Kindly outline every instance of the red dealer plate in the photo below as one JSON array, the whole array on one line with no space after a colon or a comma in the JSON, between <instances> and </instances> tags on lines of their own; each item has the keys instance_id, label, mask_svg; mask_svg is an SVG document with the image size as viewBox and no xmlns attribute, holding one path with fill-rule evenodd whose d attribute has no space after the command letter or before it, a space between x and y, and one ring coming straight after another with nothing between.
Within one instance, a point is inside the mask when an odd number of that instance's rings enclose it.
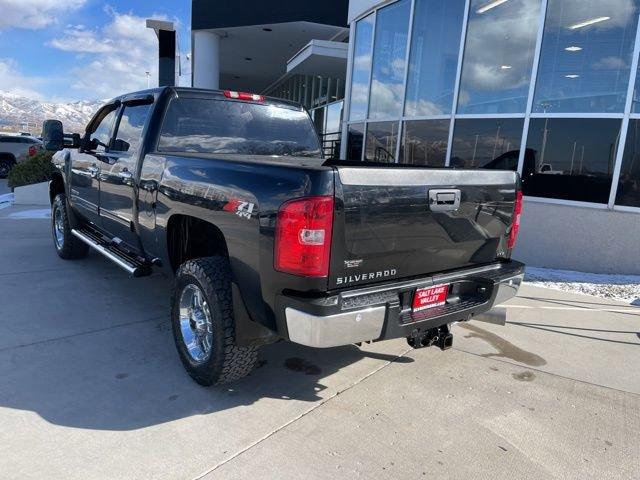
<instances>
[{"instance_id":1,"label":"red dealer plate","mask_svg":"<svg viewBox=\"0 0 640 480\"><path fill-rule=\"evenodd\" d=\"M413 305L413 311L416 312L443 305L445 304L449 289L449 285L441 285L417 290L414 296Z\"/></svg>"}]
</instances>

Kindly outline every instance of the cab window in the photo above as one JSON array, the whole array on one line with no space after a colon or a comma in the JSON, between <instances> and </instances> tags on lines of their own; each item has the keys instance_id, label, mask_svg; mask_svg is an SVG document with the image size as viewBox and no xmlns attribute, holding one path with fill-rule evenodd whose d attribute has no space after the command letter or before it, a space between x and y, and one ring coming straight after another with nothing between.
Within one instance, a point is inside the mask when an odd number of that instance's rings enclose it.
<instances>
[{"instance_id":1,"label":"cab window","mask_svg":"<svg viewBox=\"0 0 640 480\"><path fill-rule=\"evenodd\" d=\"M93 132L89 134L89 138L87 146L89 151L95 151L99 152L108 150L114 124L117 114L117 108L109 111L105 111L105 113L101 120Z\"/></svg>"},{"instance_id":2,"label":"cab window","mask_svg":"<svg viewBox=\"0 0 640 480\"><path fill-rule=\"evenodd\" d=\"M152 106L150 103L145 105L129 106L125 107L119 123L115 140L110 151L125 152L134 155L139 151L142 140L143 131Z\"/></svg>"}]
</instances>

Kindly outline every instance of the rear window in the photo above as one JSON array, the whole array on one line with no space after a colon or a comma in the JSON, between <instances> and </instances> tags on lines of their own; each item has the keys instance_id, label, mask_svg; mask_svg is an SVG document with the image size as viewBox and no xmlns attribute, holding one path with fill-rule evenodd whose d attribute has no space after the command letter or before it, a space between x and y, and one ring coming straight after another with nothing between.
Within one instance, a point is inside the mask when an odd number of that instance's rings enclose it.
<instances>
[{"instance_id":1,"label":"rear window","mask_svg":"<svg viewBox=\"0 0 640 480\"><path fill-rule=\"evenodd\" d=\"M321 153L318 139L309 116L303 111L273 105L209 99L182 98L171 100L164 122L159 142L158 150L164 152L182 152L257 155L283 155L321 157Z\"/></svg>"}]
</instances>

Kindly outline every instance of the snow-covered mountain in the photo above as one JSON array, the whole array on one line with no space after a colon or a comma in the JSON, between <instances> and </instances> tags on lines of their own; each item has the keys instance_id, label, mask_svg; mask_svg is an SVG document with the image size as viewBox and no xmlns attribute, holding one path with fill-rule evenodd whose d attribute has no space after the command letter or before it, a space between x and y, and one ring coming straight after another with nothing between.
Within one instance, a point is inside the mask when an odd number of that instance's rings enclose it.
<instances>
[{"instance_id":1,"label":"snow-covered mountain","mask_svg":"<svg viewBox=\"0 0 640 480\"><path fill-rule=\"evenodd\" d=\"M0 90L0 130L5 129L22 130L27 129L34 133L39 133L44 119L57 119L62 121L66 131L73 132L78 132L82 131L92 116L103 102L99 100L95 101L80 101L68 103L50 103L32 99L5 92Z\"/></svg>"}]
</instances>

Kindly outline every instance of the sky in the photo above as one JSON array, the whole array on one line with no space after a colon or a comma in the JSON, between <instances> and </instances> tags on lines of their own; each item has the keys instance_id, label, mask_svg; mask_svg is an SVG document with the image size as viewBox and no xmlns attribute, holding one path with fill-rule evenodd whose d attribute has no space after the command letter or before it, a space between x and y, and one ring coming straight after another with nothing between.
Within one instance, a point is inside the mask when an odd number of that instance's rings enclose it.
<instances>
[{"instance_id":1,"label":"sky","mask_svg":"<svg viewBox=\"0 0 640 480\"><path fill-rule=\"evenodd\" d=\"M0 90L44 101L61 102L104 99L128 92L147 88L147 71L151 72L151 86L157 85L157 40L153 31L145 28L145 19L152 18L174 21L178 34L182 68L181 84L187 84L190 77L190 65L186 57L190 52L191 0L156 0L152 2L140 0L0 0Z\"/></svg>"}]
</instances>

